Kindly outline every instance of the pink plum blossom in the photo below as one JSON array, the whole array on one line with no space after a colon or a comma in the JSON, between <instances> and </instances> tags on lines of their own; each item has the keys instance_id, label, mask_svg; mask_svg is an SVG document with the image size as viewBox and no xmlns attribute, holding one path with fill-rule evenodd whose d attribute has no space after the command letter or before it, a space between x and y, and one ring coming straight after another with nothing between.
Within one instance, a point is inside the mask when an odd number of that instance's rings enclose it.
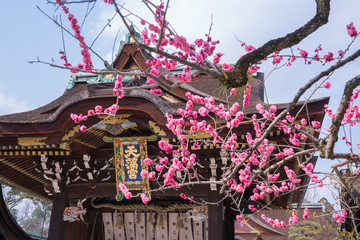
<instances>
[{"instance_id":1,"label":"pink plum blossom","mask_svg":"<svg viewBox=\"0 0 360 240\"><path fill-rule=\"evenodd\" d=\"M303 219L306 220L308 219L309 215L309 211L306 207L303 214Z\"/></svg>"},{"instance_id":2,"label":"pink plum blossom","mask_svg":"<svg viewBox=\"0 0 360 240\"><path fill-rule=\"evenodd\" d=\"M146 158L144 161L145 164L148 165L152 165L152 160L150 158Z\"/></svg>"},{"instance_id":3,"label":"pink plum blossom","mask_svg":"<svg viewBox=\"0 0 360 240\"><path fill-rule=\"evenodd\" d=\"M357 30L356 29L354 25L353 27L353 22L350 23L350 24L346 26L349 36L352 37L352 38L357 36L358 34Z\"/></svg>"},{"instance_id":4,"label":"pink plum blossom","mask_svg":"<svg viewBox=\"0 0 360 240\"><path fill-rule=\"evenodd\" d=\"M332 86L331 85L328 81L324 83L324 88L328 89Z\"/></svg>"}]
</instances>

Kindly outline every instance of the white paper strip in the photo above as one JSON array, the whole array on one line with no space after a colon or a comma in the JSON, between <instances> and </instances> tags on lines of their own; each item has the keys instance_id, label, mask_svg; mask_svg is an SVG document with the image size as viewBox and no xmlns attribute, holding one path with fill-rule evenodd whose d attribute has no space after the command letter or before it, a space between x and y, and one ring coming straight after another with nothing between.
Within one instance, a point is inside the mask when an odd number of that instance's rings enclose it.
<instances>
[{"instance_id":1,"label":"white paper strip","mask_svg":"<svg viewBox=\"0 0 360 240\"><path fill-rule=\"evenodd\" d=\"M168 235L167 218L167 214L165 213L160 213L159 215L158 213L158 218L156 228L156 239L167 240L168 240ZM161 219L162 217L162 221L160 221Z\"/></svg>"},{"instance_id":2,"label":"white paper strip","mask_svg":"<svg viewBox=\"0 0 360 240\"><path fill-rule=\"evenodd\" d=\"M124 213L124 222L126 234L126 236L128 240L133 239L135 240L135 236L134 219L134 213Z\"/></svg>"},{"instance_id":3,"label":"white paper strip","mask_svg":"<svg viewBox=\"0 0 360 240\"><path fill-rule=\"evenodd\" d=\"M193 219L193 232L194 240L203 240L203 222L201 221L197 221Z\"/></svg>"},{"instance_id":4,"label":"white paper strip","mask_svg":"<svg viewBox=\"0 0 360 240\"><path fill-rule=\"evenodd\" d=\"M169 240L178 240L179 238L179 231L180 230L176 229L177 219L178 213L169 213Z\"/></svg>"},{"instance_id":5,"label":"white paper strip","mask_svg":"<svg viewBox=\"0 0 360 240\"><path fill-rule=\"evenodd\" d=\"M187 214L186 213L182 213L181 212L180 217L184 225L184 228L181 228L180 231L180 239L183 240L193 240L193 236L192 232L191 221Z\"/></svg>"},{"instance_id":6,"label":"white paper strip","mask_svg":"<svg viewBox=\"0 0 360 240\"><path fill-rule=\"evenodd\" d=\"M147 213L146 216L147 216L146 219L146 224L147 228L146 226L147 239L149 240L153 240L155 236L154 222L155 218L155 214L153 213ZM149 219L151 219L151 222L149 222Z\"/></svg>"},{"instance_id":7,"label":"white paper strip","mask_svg":"<svg viewBox=\"0 0 360 240\"><path fill-rule=\"evenodd\" d=\"M116 226L116 224L118 220L118 218L122 218L122 222L124 223L123 214L121 213L114 213L113 215L114 237L115 240L124 240L125 238L125 231L124 226L121 226L120 228Z\"/></svg>"},{"instance_id":8,"label":"white paper strip","mask_svg":"<svg viewBox=\"0 0 360 240\"><path fill-rule=\"evenodd\" d=\"M102 216L103 217L104 229L105 240L113 240L113 228L112 213L103 213Z\"/></svg>"},{"instance_id":9,"label":"white paper strip","mask_svg":"<svg viewBox=\"0 0 360 240\"><path fill-rule=\"evenodd\" d=\"M141 214L137 214L133 215L136 217L135 223L136 235L136 240L146 240L145 217L145 213L139 213ZM139 219L136 218L140 217L139 218Z\"/></svg>"}]
</instances>

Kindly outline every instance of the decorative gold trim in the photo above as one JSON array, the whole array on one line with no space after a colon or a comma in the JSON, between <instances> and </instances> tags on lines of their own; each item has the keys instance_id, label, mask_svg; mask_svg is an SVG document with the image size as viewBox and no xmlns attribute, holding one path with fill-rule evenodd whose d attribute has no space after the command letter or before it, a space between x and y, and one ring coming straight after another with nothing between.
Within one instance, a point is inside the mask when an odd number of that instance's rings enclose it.
<instances>
[{"instance_id":1,"label":"decorative gold trim","mask_svg":"<svg viewBox=\"0 0 360 240\"><path fill-rule=\"evenodd\" d=\"M131 64L129 68L130 71L128 72L142 72L139 66L138 66L135 62ZM131 36L130 41L131 43L135 42L135 41Z\"/></svg>"},{"instance_id":2,"label":"decorative gold trim","mask_svg":"<svg viewBox=\"0 0 360 240\"><path fill-rule=\"evenodd\" d=\"M140 138L146 138L146 141L150 142L155 141L157 140L157 136L156 135L152 135L148 137L129 137L117 138L124 142L139 141L142 139ZM110 143L114 142L114 139L116 138L107 137L103 137L103 140L106 142Z\"/></svg>"},{"instance_id":3,"label":"decorative gold trim","mask_svg":"<svg viewBox=\"0 0 360 240\"><path fill-rule=\"evenodd\" d=\"M122 115L111 116L107 116L101 115L97 117L101 119L101 120L99 124L117 124L127 122L131 122L126 118L128 118L132 115L130 114L120 114Z\"/></svg>"},{"instance_id":4,"label":"decorative gold trim","mask_svg":"<svg viewBox=\"0 0 360 240\"><path fill-rule=\"evenodd\" d=\"M140 161L140 170L148 170L148 166L144 162L144 160L147 156L147 139L150 137L136 137L132 138L113 138L114 149L115 165L116 185L117 193L116 200L119 201L121 200L123 196L119 188L119 183L124 183L129 190L140 190L146 192L150 189L149 179L144 179L140 176L140 172L136 173L137 178L133 180L125 181L126 172L124 150L124 146L135 144L139 145L139 150L136 162ZM147 198L151 199L151 195L147 192ZM139 176L141 180L137 180ZM138 165L136 168L139 169ZM126 173L129 175L129 172Z\"/></svg>"},{"instance_id":5,"label":"decorative gold trim","mask_svg":"<svg viewBox=\"0 0 360 240\"><path fill-rule=\"evenodd\" d=\"M198 130L197 132L193 133L192 132L191 135L186 136L187 139L203 139L210 138L213 136L209 133L205 132L202 130ZM189 134L191 133L189 131L186 131L187 134Z\"/></svg>"},{"instance_id":6,"label":"decorative gold trim","mask_svg":"<svg viewBox=\"0 0 360 240\"><path fill-rule=\"evenodd\" d=\"M47 137L26 137L20 138L20 137L16 140L18 140L18 145L23 146L36 146L47 145L43 141L47 139Z\"/></svg>"},{"instance_id":7,"label":"decorative gold trim","mask_svg":"<svg viewBox=\"0 0 360 240\"><path fill-rule=\"evenodd\" d=\"M62 149L66 150L70 150L69 143L68 142L65 142L61 143L59 147Z\"/></svg>"},{"instance_id":8,"label":"decorative gold trim","mask_svg":"<svg viewBox=\"0 0 360 240\"><path fill-rule=\"evenodd\" d=\"M59 148L59 145L55 144L48 144L44 145L32 145L24 146L20 145L8 146L0 146L0 149L3 150L19 150L38 149L55 148Z\"/></svg>"},{"instance_id":9,"label":"decorative gold trim","mask_svg":"<svg viewBox=\"0 0 360 240\"><path fill-rule=\"evenodd\" d=\"M74 136L79 130L80 129L80 125L76 125L78 126L73 127L73 129L69 131L62 137L61 141L66 141L70 140L70 138Z\"/></svg>"},{"instance_id":10,"label":"decorative gold trim","mask_svg":"<svg viewBox=\"0 0 360 240\"><path fill-rule=\"evenodd\" d=\"M49 156L54 155L58 155L65 156L63 155L69 156L71 152L67 151L27 151L23 150L21 151L0 151L0 156L11 156L9 157L16 156L34 156L47 155Z\"/></svg>"},{"instance_id":11,"label":"decorative gold trim","mask_svg":"<svg viewBox=\"0 0 360 240\"><path fill-rule=\"evenodd\" d=\"M171 103L178 103L182 102L178 99L167 93L165 95L164 93L161 97L166 100L170 102Z\"/></svg>"},{"instance_id":12,"label":"decorative gold trim","mask_svg":"<svg viewBox=\"0 0 360 240\"><path fill-rule=\"evenodd\" d=\"M150 120L148 122L150 129L152 129L154 133L155 133L159 136L164 137L162 136L166 136L166 135L165 131L158 126L157 127L156 123Z\"/></svg>"},{"instance_id":13,"label":"decorative gold trim","mask_svg":"<svg viewBox=\"0 0 360 240\"><path fill-rule=\"evenodd\" d=\"M138 125L135 123L130 122L126 122L126 123L112 124L101 124L107 126L104 128L100 128L102 127L97 126L97 130L98 129L104 130L111 134L116 136L121 134L123 132L130 129L134 129L134 130L139 132L138 128L137 130ZM103 136L105 134L100 132L96 134L99 136ZM130 125L128 125L126 126L127 123ZM113 128L114 127L116 128Z\"/></svg>"}]
</instances>

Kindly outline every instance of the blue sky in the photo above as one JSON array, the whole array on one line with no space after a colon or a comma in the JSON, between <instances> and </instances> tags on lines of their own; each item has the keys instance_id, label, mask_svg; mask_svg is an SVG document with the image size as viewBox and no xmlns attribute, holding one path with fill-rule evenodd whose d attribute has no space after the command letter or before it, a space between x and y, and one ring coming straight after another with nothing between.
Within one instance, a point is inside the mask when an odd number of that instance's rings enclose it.
<instances>
[{"instance_id":1,"label":"blue sky","mask_svg":"<svg viewBox=\"0 0 360 240\"><path fill-rule=\"evenodd\" d=\"M6 101L0 104L0 115L23 109L29 109L38 107L61 95L71 74L42 64L29 64L28 61L39 59L51 62L53 58L57 63L61 64L58 53L62 46L61 33L60 29L36 9L36 4L51 16L60 14L61 10L54 13L54 7L44 0L26 1L7 1L0 10L2 36L0 45L1 55L0 97L5 96ZM212 35L214 39L219 39L221 43L218 50L225 53L224 60L230 63L235 62L240 55L244 54L234 35L243 41L258 47L271 38L279 37L300 26L312 17L315 5L314 1L282 1L278 0L268 1L263 0L251 1L228 0L225 4L218 1L206 1L207 4L185 0L180 1L172 1L172 5L169 15L170 20L179 33L184 35L191 39L202 37L209 30L211 15L213 15ZM308 39L302 42L299 46L310 51L322 43L325 52L330 51L336 52L345 47L350 40L345 31L345 25L351 21L360 22L357 12L360 2L355 0L340 3L334 0L329 24L322 28ZM294 67L275 72L268 81L267 88L271 103L288 101L298 87L302 85L304 81L310 79L322 67L319 63L314 66L305 66L298 60ZM112 7L99 1L84 28L85 40L92 41L105 23L111 16ZM120 25L122 35L117 40L121 40L126 31L118 19L93 46L100 55L110 60L114 37ZM66 35L66 48L70 54L69 59L74 65L79 62L80 47ZM125 6L131 9L136 9L136 13L151 21L144 9L138 7L139 1L130 1ZM353 76L352 72L356 72L357 64L350 65L350 70L342 71L340 78L344 80ZM279 86L290 88L289 94L279 95L275 89ZM70 5L70 11L74 11L80 20L85 10L78 10L75 5ZM102 68L103 64L94 57L95 67ZM320 92L331 96L336 89ZM5 107L12 102L19 104L18 108L12 107ZM334 81L333 85L341 87L344 81ZM261 70L267 74L270 68L263 67ZM68 28L67 20L63 15L63 21ZM292 74L297 70L302 74ZM138 24L138 19L133 21Z\"/></svg>"},{"instance_id":2,"label":"blue sky","mask_svg":"<svg viewBox=\"0 0 360 240\"><path fill-rule=\"evenodd\" d=\"M17 1L6 1L0 9L1 34L0 43L1 56L0 61L0 115L37 108L59 97L63 92L70 77L70 72L50 67L43 64L31 64L27 62L38 58L50 62L54 59L57 63L62 64L58 52L63 46L60 28L54 24L36 8L36 4L51 16L61 14L61 11L54 12L54 7L50 4L46 4L46 0L38 0L30 1L21 0ZM292 1L284 0L259 0L249 1L235 0L219 1L211 0L207 1L173 0L168 16L170 21L179 34L186 35L190 41L207 34L213 16L212 34L214 39L219 39L221 43L217 51L225 53L223 60L229 63L234 63L244 52L234 35L249 44L259 47L269 39L279 37L299 27L311 18L315 12L315 1L305 0ZM326 54L329 50L335 53L339 50L345 48L350 41L345 28L351 20L360 31L360 0L332 1L332 10L329 23L298 45L311 52L321 43ZM266 82L267 92L271 103L286 102L290 100L298 88L324 68L321 64L314 64L306 67L301 60L297 60L293 67L282 69L273 73ZM360 61L357 60L335 74L330 81L333 86L330 90L321 89L315 96L331 96L330 107L336 108L345 81L359 74ZM112 7L99 1L83 29L85 40L91 42L112 15ZM111 60L112 47L114 43L114 37L120 28L120 35L117 41L115 50L126 32L119 19L116 19L94 45L94 49L106 59ZM75 66L80 60L80 49L74 40L66 36L66 47L69 54L69 59ZM137 14L148 20L152 20L143 7L139 7L140 1L127 1L125 6L131 9L135 9ZM80 20L85 10L70 4L70 9ZM271 64L265 64L260 71L265 72L266 77L271 69ZM102 62L93 57L95 68L103 68ZM347 147L339 144L338 151L347 151ZM68 29L69 27L66 17L63 15L63 22ZM319 161L318 167L330 165ZM133 19L134 23L138 25L140 19ZM359 40L353 46L359 49ZM354 141L360 142L359 136Z\"/></svg>"},{"instance_id":3,"label":"blue sky","mask_svg":"<svg viewBox=\"0 0 360 240\"><path fill-rule=\"evenodd\" d=\"M56 53L61 43L58 29L49 21L36 9L35 4L44 1L7 1L0 10L1 26L1 38L0 51L2 56L0 60L0 68L2 73L0 79L0 114L4 114L38 107L61 95L69 75L67 72L49 68L48 66L37 64L29 64L28 60L36 60L37 56L46 59L57 58Z\"/></svg>"}]
</instances>

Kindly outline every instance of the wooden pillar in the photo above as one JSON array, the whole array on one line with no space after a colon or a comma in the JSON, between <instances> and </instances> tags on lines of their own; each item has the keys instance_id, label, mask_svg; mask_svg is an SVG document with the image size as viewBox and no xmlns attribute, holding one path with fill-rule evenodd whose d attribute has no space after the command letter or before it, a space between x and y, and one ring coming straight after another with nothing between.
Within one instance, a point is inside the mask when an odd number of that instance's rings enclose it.
<instances>
[{"instance_id":1,"label":"wooden pillar","mask_svg":"<svg viewBox=\"0 0 360 240\"><path fill-rule=\"evenodd\" d=\"M87 230L86 239L91 240L96 240L93 237L93 236L95 225L97 215L97 211L96 210L92 208L88 208L87 211L88 209L87 215L88 213L88 225Z\"/></svg>"},{"instance_id":2,"label":"wooden pillar","mask_svg":"<svg viewBox=\"0 0 360 240\"><path fill-rule=\"evenodd\" d=\"M79 221L71 222L64 222L65 228L64 240L91 240L86 236L87 234L88 225L86 222L77 220Z\"/></svg>"},{"instance_id":3,"label":"wooden pillar","mask_svg":"<svg viewBox=\"0 0 360 240\"><path fill-rule=\"evenodd\" d=\"M64 228L63 213L66 206L66 195L64 194L55 194L54 196L52 210L49 229L48 240L63 240L64 238L64 234L65 230Z\"/></svg>"},{"instance_id":4,"label":"wooden pillar","mask_svg":"<svg viewBox=\"0 0 360 240\"><path fill-rule=\"evenodd\" d=\"M228 240L234 240L235 238L235 231L234 226L235 216L233 212L231 211L230 206L229 204L226 204L225 214L224 218L225 217L224 223L225 227L224 229L225 231L225 239Z\"/></svg>"},{"instance_id":5,"label":"wooden pillar","mask_svg":"<svg viewBox=\"0 0 360 240\"><path fill-rule=\"evenodd\" d=\"M222 202L218 204L208 204L208 240L225 240L225 234L224 236L225 229L223 215L223 204ZM219 192L210 192L208 200L210 203L214 203L219 201L223 198L217 193Z\"/></svg>"}]
</instances>

